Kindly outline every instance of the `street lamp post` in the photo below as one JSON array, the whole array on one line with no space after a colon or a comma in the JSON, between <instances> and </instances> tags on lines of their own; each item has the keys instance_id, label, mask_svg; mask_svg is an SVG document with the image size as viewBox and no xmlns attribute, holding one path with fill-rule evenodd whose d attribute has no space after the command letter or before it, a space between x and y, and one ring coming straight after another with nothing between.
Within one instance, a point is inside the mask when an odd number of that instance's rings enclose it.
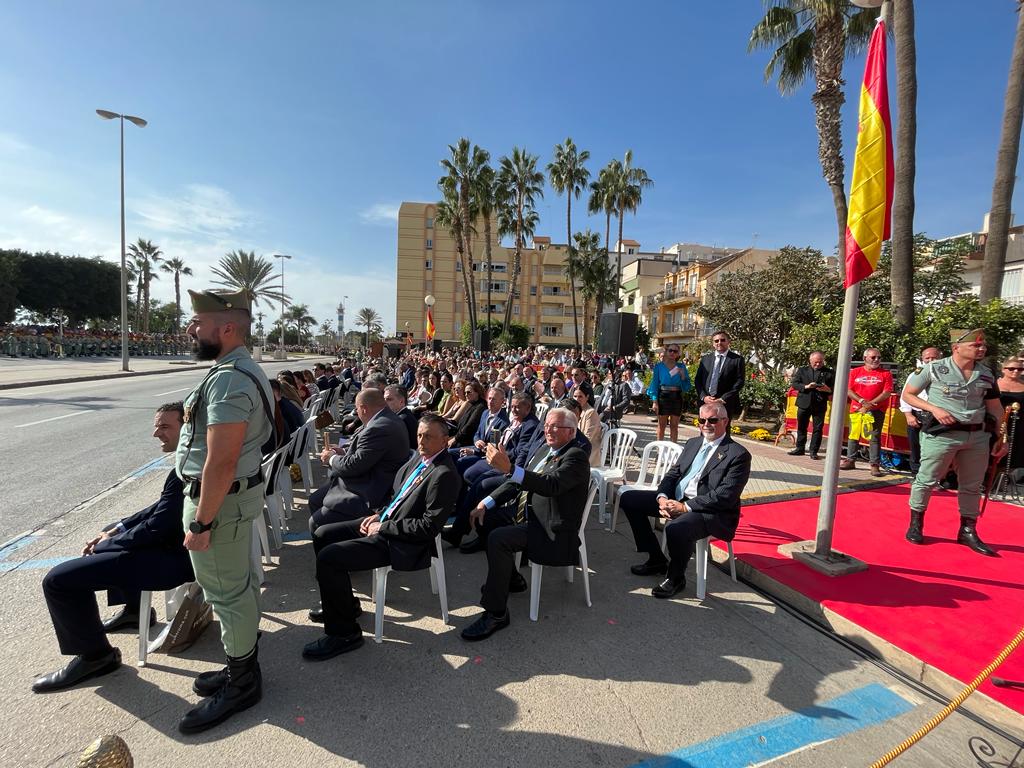
<instances>
[{"instance_id":1,"label":"street lamp post","mask_svg":"<svg viewBox=\"0 0 1024 768\"><path fill-rule=\"evenodd\" d=\"M284 254L274 254L273 258L281 258L281 323L279 353L279 359L287 359L284 340L285 332L285 287L284 274L285 260L290 260L292 256Z\"/></svg>"},{"instance_id":2,"label":"street lamp post","mask_svg":"<svg viewBox=\"0 0 1024 768\"><path fill-rule=\"evenodd\" d=\"M433 295L429 294L423 298L427 309L427 315L432 321L431 314L431 309L436 303L436 299ZM432 342L432 339L426 339L426 333L425 335L424 352L427 352L429 347Z\"/></svg>"},{"instance_id":3,"label":"street lamp post","mask_svg":"<svg viewBox=\"0 0 1024 768\"><path fill-rule=\"evenodd\" d=\"M107 110L97 109L96 113L105 120L119 119L120 123L120 222L121 244L121 319L122 371L129 371L129 352L127 336L127 285L125 219L124 166L124 120L126 119L140 128L147 126L147 121L139 117L112 112Z\"/></svg>"}]
</instances>

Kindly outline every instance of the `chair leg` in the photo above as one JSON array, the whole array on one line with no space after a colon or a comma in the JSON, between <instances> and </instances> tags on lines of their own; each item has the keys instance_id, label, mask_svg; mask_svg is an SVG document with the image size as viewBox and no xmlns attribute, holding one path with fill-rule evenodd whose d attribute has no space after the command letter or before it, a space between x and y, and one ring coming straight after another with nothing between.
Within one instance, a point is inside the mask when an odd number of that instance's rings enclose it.
<instances>
[{"instance_id":1,"label":"chair leg","mask_svg":"<svg viewBox=\"0 0 1024 768\"><path fill-rule=\"evenodd\" d=\"M696 542L696 550L695 554L697 575L697 600L705 600L706 592L707 565L709 541L707 537Z\"/></svg>"},{"instance_id":2,"label":"chair leg","mask_svg":"<svg viewBox=\"0 0 1024 768\"><path fill-rule=\"evenodd\" d=\"M579 550L583 579L586 602L588 607L592 607L589 579L589 568L588 564L586 544L585 540L581 539L581 545Z\"/></svg>"},{"instance_id":3,"label":"chair leg","mask_svg":"<svg viewBox=\"0 0 1024 768\"><path fill-rule=\"evenodd\" d=\"M265 497L266 513L270 520L270 528L276 550L283 546L283 534L281 520L282 520L279 500L273 497ZM265 520L261 520L260 525L260 533L261 543L264 547L264 552L269 558L269 545L266 540L267 528Z\"/></svg>"},{"instance_id":4,"label":"chair leg","mask_svg":"<svg viewBox=\"0 0 1024 768\"><path fill-rule=\"evenodd\" d=\"M530 606L530 619L535 622L538 620L539 612L540 589L541 585L543 566L536 563L531 563L531 583Z\"/></svg>"},{"instance_id":5,"label":"chair leg","mask_svg":"<svg viewBox=\"0 0 1024 768\"><path fill-rule=\"evenodd\" d=\"M374 568L373 577L375 584L374 592L375 606L375 628L374 641L379 644L382 643L382 634L386 589L388 572L391 571L389 567Z\"/></svg>"},{"instance_id":6,"label":"chair leg","mask_svg":"<svg viewBox=\"0 0 1024 768\"><path fill-rule=\"evenodd\" d=\"M147 659L149 640L149 620L151 608L152 595L151 591L141 591L139 610L139 634L138 659L137 666L144 667Z\"/></svg>"},{"instance_id":7,"label":"chair leg","mask_svg":"<svg viewBox=\"0 0 1024 768\"><path fill-rule=\"evenodd\" d=\"M260 552L262 555L263 563L267 565L272 564L267 526L264 516L261 514L254 519L254 525L256 536L259 541ZM279 549L282 546L279 529L275 536L275 540Z\"/></svg>"},{"instance_id":8,"label":"chair leg","mask_svg":"<svg viewBox=\"0 0 1024 768\"><path fill-rule=\"evenodd\" d=\"M265 536L265 529L261 532L258 522L261 518L257 517L253 522L255 530L252 539L251 558L251 568L254 576L257 580L257 583L261 585L265 582L265 573L262 564L261 552L262 538L261 533Z\"/></svg>"},{"instance_id":9,"label":"chair leg","mask_svg":"<svg viewBox=\"0 0 1024 768\"><path fill-rule=\"evenodd\" d=\"M565 573L566 581L571 584L574 582L574 574L575 566L570 565L565 567Z\"/></svg>"},{"instance_id":10,"label":"chair leg","mask_svg":"<svg viewBox=\"0 0 1024 768\"><path fill-rule=\"evenodd\" d=\"M449 615L446 584L446 575L443 557L432 558L431 574L432 572L432 583L436 583L435 593L439 596L442 618L443 622L446 626L449 622Z\"/></svg>"},{"instance_id":11,"label":"chair leg","mask_svg":"<svg viewBox=\"0 0 1024 768\"><path fill-rule=\"evenodd\" d=\"M312 475L309 454L304 452L298 459L297 462L300 467L304 489L307 496L309 496L311 489L311 483Z\"/></svg>"},{"instance_id":12,"label":"chair leg","mask_svg":"<svg viewBox=\"0 0 1024 768\"><path fill-rule=\"evenodd\" d=\"M733 547L732 540L727 543L731 578L733 582L737 582L736 562Z\"/></svg>"},{"instance_id":13,"label":"chair leg","mask_svg":"<svg viewBox=\"0 0 1024 768\"><path fill-rule=\"evenodd\" d=\"M614 532L616 528L622 492L620 488L620 492L616 493L613 505L613 509L609 526L607 529L610 532Z\"/></svg>"}]
</instances>

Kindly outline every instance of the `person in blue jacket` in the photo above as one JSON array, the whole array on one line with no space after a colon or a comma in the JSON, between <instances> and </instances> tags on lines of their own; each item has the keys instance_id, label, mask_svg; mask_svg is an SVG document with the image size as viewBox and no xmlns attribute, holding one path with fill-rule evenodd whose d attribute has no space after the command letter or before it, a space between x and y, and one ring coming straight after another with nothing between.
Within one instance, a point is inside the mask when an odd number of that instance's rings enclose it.
<instances>
[{"instance_id":1,"label":"person in blue jacket","mask_svg":"<svg viewBox=\"0 0 1024 768\"><path fill-rule=\"evenodd\" d=\"M669 430L671 442L678 442L678 427L682 409L682 393L689 391L692 387L687 368L679 360L680 349L678 344L667 343L661 361L654 366L652 378L647 393L651 400L655 411L658 417L657 440L663 440L667 425Z\"/></svg>"}]
</instances>

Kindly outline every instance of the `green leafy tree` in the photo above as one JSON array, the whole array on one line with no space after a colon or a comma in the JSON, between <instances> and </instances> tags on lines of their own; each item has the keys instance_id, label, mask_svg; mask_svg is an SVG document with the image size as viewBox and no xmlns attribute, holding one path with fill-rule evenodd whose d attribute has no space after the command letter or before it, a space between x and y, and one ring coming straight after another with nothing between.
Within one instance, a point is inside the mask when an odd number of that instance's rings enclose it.
<instances>
[{"instance_id":1,"label":"green leafy tree","mask_svg":"<svg viewBox=\"0 0 1024 768\"><path fill-rule=\"evenodd\" d=\"M286 304L290 302L289 297L280 290L280 274L273 274L273 264L264 257L256 255L254 251L235 250L228 253L218 261L218 265L211 270L218 279L215 283L232 289L245 292L253 310L261 300L272 307L283 300Z\"/></svg>"},{"instance_id":2,"label":"green leafy tree","mask_svg":"<svg viewBox=\"0 0 1024 768\"><path fill-rule=\"evenodd\" d=\"M182 259L178 257L174 257L169 259L164 260L160 266L161 270L173 274L175 291L175 314L173 328L175 332L180 331L182 314L180 290L180 279L182 275L189 276L193 275L192 269L186 265Z\"/></svg>"},{"instance_id":3,"label":"green leafy tree","mask_svg":"<svg viewBox=\"0 0 1024 768\"><path fill-rule=\"evenodd\" d=\"M515 348L527 346L530 341L529 326L517 323L512 323L507 330L499 322L492 322L490 326L491 330L491 339L500 346ZM460 331L460 341L467 346L472 344L472 330L468 324L464 324ZM477 330L483 330L488 327L486 323L482 322L477 325Z\"/></svg>"},{"instance_id":4,"label":"green leafy tree","mask_svg":"<svg viewBox=\"0 0 1024 768\"><path fill-rule=\"evenodd\" d=\"M357 313L355 323L357 326L362 325L365 329L365 345L368 349L372 337L376 337L383 333L383 326L381 317L374 309L367 307L363 307Z\"/></svg>"},{"instance_id":5,"label":"green leafy tree","mask_svg":"<svg viewBox=\"0 0 1024 768\"><path fill-rule=\"evenodd\" d=\"M98 259L71 257L50 253L38 253L33 255L22 254L18 260L18 304L27 311L50 317L60 313L67 317L69 325L76 327L90 317L106 321L120 315L120 270L118 265Z\"/></svg>"},{"instance_id":6,"label":"green leafy tree","mask_svg":"<svg viewBox=\"0 0 1024 768\"><path fill-rule=\"evenodd\" d=\"M918 306L932 307L943 305L959 297L970 289L963 277L966 256L974 249L967 237L938 242L919 233L914 236L912 252L912 267L917 276L915 282L915 301ZM893 256L892 244L886 241L883 245L877 269L861 283L860 306L862 310L877 306L884 306L891 295ZM901 318L897 317L898 326L905 329Z\"/></svg>"},{"instance_id":7,"label":"green leafy tree","mask_svg":"<svg viewBox=\"0 0 1024 768\"><path fill-rule=\"evenodd\" d=\"M511 215L511 222L506 218L502 230L514 232L513 270L510 278L503 322L503 326L510 327L515 289L521 273L521 254L527 237L533 235L538 218L535 208L536 200L543 197L544 174L537 170L538 157L518 147L514 147L510 156L503 156L500 160L500 169L498 173L498 183L501 188L501 197L509 202L504 212L506 217Z\"/></svg>"},{"instance_id":8,"label":"green leafy tree","mask_svg":"<svg viewBox=\"0 0 1024 768\"><path fill-rule=\"evenodd\" d=\"M150 295L150 287L153 280L160 279L155 269L162 260L163 253L152 241L139 238L137 242L127 247L127 252L133 263L137 278L135 329L144 333L149 333Z\"/></svg>"},{"instance_id":9,"label":"green leafy tree","mask_svg":"<svg viewBox=\"0 0 1024 768\"><path fill-rule=\"evenodd\" d=\"M297 336L301 345L306 339L304 332L304 327L315 325L317 321L310 315L308 306L304 304L292 304L285 313L285 320L295 324Z\"/></svg>"},{"instance_id":10,"label":"green leafy tree","mask_svg":"<svg viewBox=\"0 0 1024 768\"><path fill-rule=\"evenodd\" d=\"M18 293L21 259L29 254L16 250L0 250L0 322L7 323L14 321L19 303Z\"/></svg>"},{"instance_id":11,"label":"green leafy tree","mask_svg":"<svg viewBox=\"0 0 1024 768\"><path fill-rule=\"evenodd\" d=\"M576 262L573 258L573 247L571 216L573 198L579 199L581 192L585 189L591 174L585 165L591 154L586 150L579 150L569 136L562 144L556 145L554 149L554 159L547 167L548 179L556 193L566 195L567 204L566 223L568 257L566 263L566 274L569 281L573 310L575 347L580 349L580 339L576 290L577 274L575 270Z\"/></svg>"}]
</instances>

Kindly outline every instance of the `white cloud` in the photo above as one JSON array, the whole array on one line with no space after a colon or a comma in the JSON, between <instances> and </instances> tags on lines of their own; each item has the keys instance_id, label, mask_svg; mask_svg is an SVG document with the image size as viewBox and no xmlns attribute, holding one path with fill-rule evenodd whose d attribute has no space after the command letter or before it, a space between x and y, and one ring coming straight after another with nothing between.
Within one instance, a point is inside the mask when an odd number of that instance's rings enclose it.
<instances>
[{"instance_id":1,"label":"white cloud","mask_svg":"<svg viewBox=\"0 0 1024 768\"><path fill-rule=\"evenodd\" d=\"M150 196L135 204L132 209L148 227L160 232L181 233L212 236L216 237L234 233L252 224L252 216L236 203L229 192L217 186L204 184L191 184L185 186L183 193L178 197Z\"/></svg>"},{"instance_id":2,"label":"white cloud","mask_svg":"<svg viewBox=\"0 0 1024 768\"><path fill-rule=\"evenodd\" d=\"M400 203L377 203L359 212L359 217L364 223L371 224L395 224L398 220Z\"/></svg>"}]
</instances>

